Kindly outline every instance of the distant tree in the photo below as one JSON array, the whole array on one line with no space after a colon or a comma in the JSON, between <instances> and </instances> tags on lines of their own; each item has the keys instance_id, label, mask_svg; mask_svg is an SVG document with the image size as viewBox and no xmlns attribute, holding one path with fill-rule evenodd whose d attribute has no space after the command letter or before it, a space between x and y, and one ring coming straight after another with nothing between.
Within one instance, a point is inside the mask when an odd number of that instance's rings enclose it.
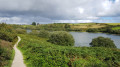
<instances>
[{"instance_id":1,"label":"distant tree","mask_svg":"<svg viewBox=\"0 0 120 67\"><path fill-rule=\"evenodd\" d=\"M39 23L36 24L39 25Z\"/></svg>"},{"instance_id":2,"label":"distant tree","mask_svg":"<svg viewBox=\"0 0 120 67\"><path fill-rule=\"evenodd\" d=\"M36 22L32 22L32 25L36 25Z\"/></svg>"},{"instance_id":3,"label":"distant tree","mask_svg":"<svg viewBox=\"0 0 120 67\"><path fill-rule=\"evenodd\" d=\"M90 42L91 47L105 47L112 48L116 48L115 44L114 44L113 40L109 39L111 38L106 38L99 36L101 37L94 38L91 43Z\"/></svg>"},{"instance_id":4,"label":"distant tree","mask_svg":"<svg viewBox=\"0 0 120 67\"><path fill-rule=\"evenodd\" d=\"M69 24L65 24L64 28L65 27L66 28L70 28L70 25Z\"/></svg>"},{"instance_id":5,"label":"distant tree","mask_svg":"<svg viewBox=\"0 0 120 67\"><path fill-rule=\"evenodd\" d=\"M94 28L90 28L85 31L89 32L98 32L99 30Z\"/></svg>"}]
</instances>

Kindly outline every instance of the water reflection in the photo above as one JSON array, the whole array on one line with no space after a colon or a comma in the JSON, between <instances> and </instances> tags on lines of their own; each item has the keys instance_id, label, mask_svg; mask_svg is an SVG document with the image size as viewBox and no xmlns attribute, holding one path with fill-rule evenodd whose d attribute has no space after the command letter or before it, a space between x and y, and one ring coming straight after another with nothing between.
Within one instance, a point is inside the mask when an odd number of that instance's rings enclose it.
<instances>
[{"instance_id":1,"label":"water reflection","mask_svg":"<svg viewBox=\"0 0 120 67\"><path fill-rule=\"evenodd\" d=\"M118 49L119 47L120 49L120 36L119 35L115 35L102 33L94 33L80 32L70 32L73 36L75 40L75 46L78 46L76 47L81 46L91 46L89 44L92 40L92 39L100 36L107 37L111 38L114 42Z\"/></svg>"}]
</instances>

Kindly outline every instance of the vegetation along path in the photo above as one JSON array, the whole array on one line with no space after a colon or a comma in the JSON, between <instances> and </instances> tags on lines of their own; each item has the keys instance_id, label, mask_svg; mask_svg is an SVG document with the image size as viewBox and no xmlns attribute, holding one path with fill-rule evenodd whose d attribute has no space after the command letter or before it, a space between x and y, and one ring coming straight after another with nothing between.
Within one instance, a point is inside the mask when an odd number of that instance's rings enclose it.
<instances>
[{"instance_id":1,"label":"vegetation along path","mask_svg":"<svg viewBox=\"0 0 120 67\"><path fill-rule=\"evenodd\" d=\"M19 43L21 39L18 35L18 40L16 44L14 45L15 55L12 65L12 67L26 67L26 66L23 61L23 57L21 52L20 51L17 47L18 43Z\"/></svg>"}]
</instances>

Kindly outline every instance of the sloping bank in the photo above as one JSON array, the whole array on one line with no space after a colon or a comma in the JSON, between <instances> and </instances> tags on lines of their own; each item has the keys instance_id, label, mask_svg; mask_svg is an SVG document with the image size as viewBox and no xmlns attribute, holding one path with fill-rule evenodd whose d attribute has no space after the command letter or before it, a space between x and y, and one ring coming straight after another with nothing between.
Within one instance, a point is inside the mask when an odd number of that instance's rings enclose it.
<instances>
[{"instance_id":1,"label":"sloping bank","mask_svg":"<svg viewBox=\"0 0 120 67\"><path fill-rule=\"evenodd\" d=\"M20 48L20 49L23 53L26 65L28 66L26 67L119 67L120 65L120 50L118 49L103 48L91 47L76 47L60 46L52 44L46 41L48 40L44 38L35 37L37 36L27 35L20 35L21 39L22 39L18 47Z\"/></svg>"},{"instance_id":2,"label":"sloping bank","mask_svg":"<svg viewBox=\"0 0 120 67\"><path fill-rule=\"evenodd\" d=\"M17 37L16 40L15 38L13 42L6 41L4 40L0 40L0 67L11 67L12 61L13 61L15 52L13 48L14 45L17 41Z\"/></svg>"}]
</instances>

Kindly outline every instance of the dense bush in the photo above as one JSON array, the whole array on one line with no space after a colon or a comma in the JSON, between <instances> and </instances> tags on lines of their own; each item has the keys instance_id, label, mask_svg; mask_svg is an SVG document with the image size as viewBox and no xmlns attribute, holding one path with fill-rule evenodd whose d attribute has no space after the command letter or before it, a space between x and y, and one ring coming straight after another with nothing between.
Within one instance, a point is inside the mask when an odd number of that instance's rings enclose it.
<instances>
[{"instance_id":1,"label":"dense bush","mask_svg":"<svg viewBox=\"0 0 120 67\"><path fill-rule=\"evenodd\" d=\"M16 37L16 34L13 28L10 26L4 23L3 23L1 24L0 25L0 39L12 42Z\"/></svg>"},{"instance_id":2,"label":"dense bush","mask_svg":"<svg viewBox=\"0 0 120 67\"><path fill-rule=\"evenodd\" d=\"M14 35L8 32L2 31L0 31L0 39L12 42L15 37Z\"/></svg>"},{"instance_id":3,"label":"dense bush","mask_svg":"<svg viewBox=\"0 0 120 67\"><path fill-rule=\"evenodd\" d=\"M49 31L41 30L38 35L39 37L48 38L50 34L50 32Z\"/></svg>"},{"instance_id":4,"label":"dense bush","mask_svg":"<svg viewBox=\"0 0 120 67\"><path fill-rule=\"evenodd\" d=\"M16 33L20 34L24 34L27 33L25 29L18 28L17 30L16 28Z\"/></svg>"},{"instance_id":5,"label":"dense bush","mask_svg":"<svg viewBox=\"0 0 120 67\"><path fill-rule=\"evenodd\" d=\"M85 31L87 32L98 32L99 30L94 28L90 28Z\"/></svg>"},{"instance_id":6,"label":"dense bush","mask_svg":"<svg viewBox=\"0 0 120 67\"><path fill-rule=\"evenodd\" d=\"M99 36L101 37L94 38L90 44L92 47L105 47L112 48L116 48L115 44L114 44L113 40L109 39L111 38L106 38Z\"/></svg>"},{"instance_id":7,"label":"dense bush","mask_svg":"<svg viewBox=\"0 0 120 67\"><path fill-rule=\"evenodd\" d=\"M0 24L0 67L10 67L12 62L11 62L13 58L13 43L17 42L16 41L16 31L15 33L14 28L11 27L11 26L4 23Z\"/></svg>"},{"instance_id":8,"label":"dense bush","mask_svg":"<svg viewBox=\"0 0 120 67\"><path fill-rule=\"evenodd\" d=\"M73 46L74 44L74 40L72 35L67 32L61 31L56 31L58 32L53 32L50 36L48 41L54 44L66 46Z\"/></svg>"},{"instance_id":9,"label":"dense bush","mask_svg":"<svg viewBox=\"0 0 120 67\"><path fill-rule=\"evenodd\" d=\"M0 67L5 67L5 66L9 67L11 65L8 65L12 63L10 62L13 58L12 59L13 51L13 47L12 43L7 41L1 40L0 41Z\"/></svg>"}]
</instances>

